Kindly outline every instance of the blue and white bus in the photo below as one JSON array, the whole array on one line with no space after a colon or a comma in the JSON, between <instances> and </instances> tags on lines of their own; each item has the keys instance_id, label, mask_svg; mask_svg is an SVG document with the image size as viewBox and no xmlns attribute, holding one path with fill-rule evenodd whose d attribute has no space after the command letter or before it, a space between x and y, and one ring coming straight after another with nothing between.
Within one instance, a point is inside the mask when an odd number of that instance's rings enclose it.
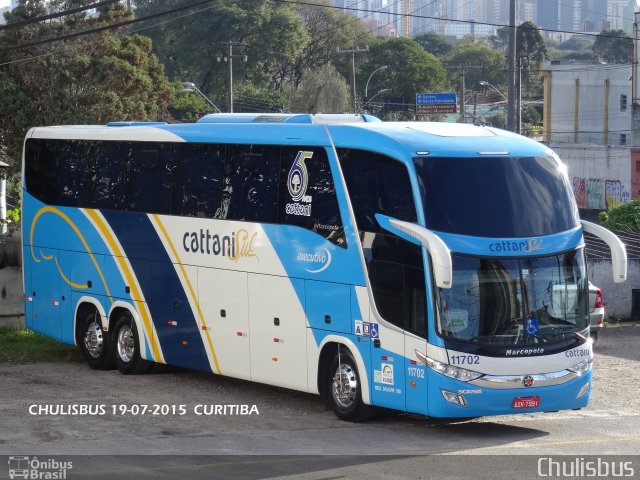
<instances>
[{"instance_id":1,"label":"blue and white bus","mask_svg":"<svg viewBox=\"0 0 640 480\"><path fill-rule=\"evenodd\" d=\"M118 122L104 126L65 126L32 128L25 139L23 167L23 225L25 313L28 328L80 348L92 369L118 368L124 374L146 373L155 361L322 395L340 419L363 420L377 406L436 417L465 417L585 408L591 391L592 346L589 337L588 289L583 230L599 235L612 247L614 280L626 278L626 256L623 244L607 230L580 220L564 166L548 147L509 132L460 124L388 123L366 116L216 114L192 124Z\"/></svg>"}]
</instances>

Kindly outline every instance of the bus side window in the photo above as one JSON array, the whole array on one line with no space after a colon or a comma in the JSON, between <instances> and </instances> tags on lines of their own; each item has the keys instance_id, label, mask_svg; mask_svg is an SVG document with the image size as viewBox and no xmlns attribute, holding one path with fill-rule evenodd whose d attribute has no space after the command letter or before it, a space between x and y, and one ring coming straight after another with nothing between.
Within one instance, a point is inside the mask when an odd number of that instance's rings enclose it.
<instances>
[{"instance_id":1,"label":"bus side window","mask_svg":"<svg viewBox=\"0 0 640 480\"><path fill-rule=\"evenodd\" d=\"M332 174L326 151L322 148L314 147L282 147L278 211L278 223L299 226L317 233L338 246L346 248L346 241Z\"/></svg>"},{"instance_id":2,"label":"bus side window","mask_svg":"<svg viewBox=\"0 0 640 480\"><path fill-rule=\"evenodd\" d=\"M88 181L87 155L89 146L87 142L73 140L69 141L57 142L52 142L49 154L55 157L56 169L56 178L54 190L54 195L51 199L51 203L62 206L83 207L87 206L90 194L90 185Z\"/></svg>"},{"instance_id":3,"label":"bus side window","mask_svg":"<svg viewBox=\"0 0 640 480\"><path fill-rule=\"evenodd\" d=\"M39 200L45 203L50 203L54 192L56 171L55 164L55 159L51 151L51 141L36 139L30 139L26 141L25 154L26 159L25 166L26 188L28 192Z\"/></svg>"},{"instance_id":4,"label":"bus side window","mask_svg":"<svg viewBox=\"0 0 640 480\"><path fill-rule=\"evenodd\" d=\"M379 213L410 222L417 222L417 215L407 168L400 162L376 153L358 150L339 149L338 154L360 234L371 287L377 310L386 321L423 338L427 337L426 300L426 290L421 247L408 242L383 230L375 219L375 214Z\"/></svg>"},{"instance_id":5,"label":"bus side window","mask_svg":"<svg viewBox=\"0 0 640 480\"><path fill-rule=\"evenodd\" d=\"M272 223L276 222L277 184L279 161L280 147L263 145L235 145L229 147L227 153L227 175L223 191L227 196L224 200L228 200L228 212L224 218L235 220Z\"/></svg>"},{"instance_id":6,"label":"bus side window","mask_svg":"<svg viewBox=\"0 0 640 480\"><path fill-rule=\"evenodd\" d=\"M123 154L124 145L120 142L106 142L91 142L87 153L88 161L89 181L92 187L92 195L89 202L89 207L97 209L122 209L123 205L126 159Z\"/></svg>"},{"instance_id":7,"label":"bus side window","mask_svg":"<svg viewBox=\"0 0 640 480\"><path fill-rule=\"evenodd\" d=\"M151 213L170 214L173 161L173 144L162 144L137 142L131 144L129 153L130 163L130 175L127 187L127 210Z\"/></svg>"},{"instance_id":8,"label":"bus side window","mask_svg":"<svg viewBox=\"0 0 640 480\"><path fill-rule=\"evenodd\" d=\"M222 186L224 182L224 145L212 144L184 144L176 146L179 166L177 178L174 182L175 187L172 203L172 214L185 216L214 218L216 211L220 206L222 195Z\"/></svg>"}]
</instances>

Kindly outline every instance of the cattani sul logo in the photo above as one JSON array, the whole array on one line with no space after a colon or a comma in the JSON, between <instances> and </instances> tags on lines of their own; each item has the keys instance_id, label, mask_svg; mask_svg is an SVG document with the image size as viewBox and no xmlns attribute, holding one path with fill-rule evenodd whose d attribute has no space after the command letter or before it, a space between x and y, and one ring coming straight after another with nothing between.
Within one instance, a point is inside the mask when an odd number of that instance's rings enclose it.
<instances>
[{"instance_id":1,"label":"cattani sul logo","mask_svg":"<svg viewBox=\"0 0 640 480\"><path fill-rule=\"evenodd\" d=\"M311 216L311 204L312 198L306 195L309 182L309 177L305 161L312 158L314 152L308 151L299 151L289 172L287 180L287 187L293 203L287 203L285 207L286 214L300 216Z\"/></svg>"}]
</instances>

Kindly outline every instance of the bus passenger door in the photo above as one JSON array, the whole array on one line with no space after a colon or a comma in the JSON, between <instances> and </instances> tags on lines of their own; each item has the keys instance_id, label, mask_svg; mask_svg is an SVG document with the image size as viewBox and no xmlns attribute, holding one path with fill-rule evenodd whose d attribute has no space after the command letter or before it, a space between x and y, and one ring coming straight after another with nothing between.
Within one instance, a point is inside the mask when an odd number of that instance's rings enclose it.
<instances>
[{"instance_id":1,"label":"bus passenger door","mask_svg":"<svg viewBox=\"0 0 640 480\"><path fill-rule=\"evenodd\" d=\"M292 389L308 391L307 378L306 329L305 314L298 296L299 292L304 292L304 280L291 278L253 274L249 274L249 303L251 362L251 380Z\"/></svg>"},{"instance_id":2,"label":"bus passenger door","mask_svg":"<svg viewBox=\"0 0 640 480\"><path fill-rule=\"evenodd\" d=\"M60 282L60 276L56 265L59 253L57 249L51 249L43 247L33 247L37 261L31 258L32 271L31 286L33 303L31 324L29 325L33 330L55 339L61 339L60 310L61 299L59 286Z\"/></svg>"},{"instance_id":3,"label":"bus passenger door","mask_svg":"<svg viewBox=\"0 0 640 480\"><path fill-rule=\"evenodd\" d=\"M217 359L221 374L248 380L251 380L248 310L247 273L210 268L200 267L198 271L198 290L199 302L211 336L214 352Z\"/></svg>"}]
</instances>

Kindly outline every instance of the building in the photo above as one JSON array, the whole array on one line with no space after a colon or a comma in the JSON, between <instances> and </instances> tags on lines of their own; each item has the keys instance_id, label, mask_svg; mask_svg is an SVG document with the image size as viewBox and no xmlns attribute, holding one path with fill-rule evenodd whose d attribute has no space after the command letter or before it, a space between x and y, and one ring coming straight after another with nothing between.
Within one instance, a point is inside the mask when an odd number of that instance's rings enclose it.
<instances>
[{"instance_id":1,"label":"building","mask_svg":"<svg viewBox=\"0 0 640 480\"><path fill-rule=\"evenodd\" d=\"M631 64L611 65L571 62L546 62L543 68L544 99L543 138L560 156L567 165L574 190L574 194L583 218L594 218L599 211L612 208L640 196L640 154L636 153L632 131L633 122Z\"/></svg>"}]
</instances>

